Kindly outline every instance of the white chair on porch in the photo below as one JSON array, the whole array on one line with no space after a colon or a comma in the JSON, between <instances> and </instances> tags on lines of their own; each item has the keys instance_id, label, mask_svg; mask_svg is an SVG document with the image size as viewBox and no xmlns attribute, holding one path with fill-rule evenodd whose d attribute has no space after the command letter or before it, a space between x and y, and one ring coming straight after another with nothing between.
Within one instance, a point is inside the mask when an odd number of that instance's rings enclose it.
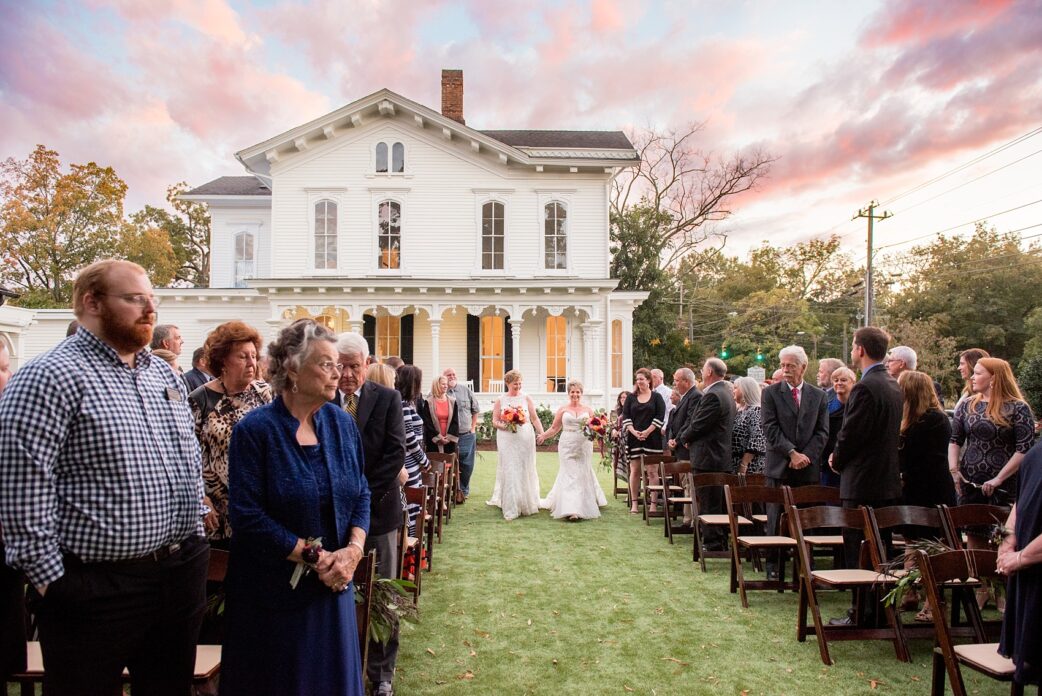
<instances>
[{"instance_id":1,"label":"white chair on porch","mask_svg":"<svg viewBox=\"0 0 1042 696\"><path fill-rule=\"evenodd\" d=\"M495 393L497 394L506 392L505 384L502 379L489 379L488 393Z\"/></svg>"}]
</instances>

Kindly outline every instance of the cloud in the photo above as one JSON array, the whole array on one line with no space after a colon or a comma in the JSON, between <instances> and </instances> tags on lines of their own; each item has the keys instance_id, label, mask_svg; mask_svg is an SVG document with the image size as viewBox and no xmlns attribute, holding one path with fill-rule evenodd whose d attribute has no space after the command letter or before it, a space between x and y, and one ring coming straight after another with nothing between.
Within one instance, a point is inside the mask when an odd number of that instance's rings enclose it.
<instances>
[{"instance_id":1,"label":"cloud","mask_svg":"<svg viewBox=\"0 0 1042 696\"><path fill-rule=\"evenodd\" d=\"M591 28L595 34L611 34L622 30L626 24L621 5L615 0L591 0Z\"/></svg>"},{"instance_id":2,"label":"cloud","mask_svg":"<svg viewBox=\"0 0 1042 696\"><path fill-rule=\"evenodd\" d=\"M971 32L977 27L985 25L1007 10L1014 4L1014 0L947 0L943 2L923 2L919 0L891 0L876 16L863 33L860 42L863 47L873 49L889 45L916 44L961 32Z\"/></svg>"}]
</instances>

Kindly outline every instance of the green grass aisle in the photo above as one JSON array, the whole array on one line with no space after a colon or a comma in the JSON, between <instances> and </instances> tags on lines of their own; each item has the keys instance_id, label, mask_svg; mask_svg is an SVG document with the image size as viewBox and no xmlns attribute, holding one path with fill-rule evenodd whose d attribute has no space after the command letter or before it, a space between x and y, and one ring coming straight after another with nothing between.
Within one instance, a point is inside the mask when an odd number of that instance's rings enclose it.
<instances>
[{"instance_id":1,"label":"green grass aisle","mask_svg":"<svg viewBox=\"0 0 1042 696\"><path fill-rule=\"evenodd\" d=\"M913 640L913 664L898 663L888 641L833 643L834 667L823 666L813 637L801 645L795 641L796 594L751 592L749 610L742 610L737 595L729 594L727 560L709 559L709 573L702 574L691 560L691 536L681 537L673 547L664 539L660 520L648 527L610 495L610 474L599 472L610 503L600 519L575 523L551 520L548 512L506 523L497 509L485 505L494 481L495 453L485 452L478 461L468 504L457 507L442 544L435 546L434 571L424 577L420 624L403 629L396 687L400 694L925 694L930 685L929 644ZM540 453L537 464L544 496L557 474L556 453ZM1008 694L1002 686L968 673L966 680L972 694ZM845 608L840 597L825 609L837 616Z\"/></svg>"}]
</instances>

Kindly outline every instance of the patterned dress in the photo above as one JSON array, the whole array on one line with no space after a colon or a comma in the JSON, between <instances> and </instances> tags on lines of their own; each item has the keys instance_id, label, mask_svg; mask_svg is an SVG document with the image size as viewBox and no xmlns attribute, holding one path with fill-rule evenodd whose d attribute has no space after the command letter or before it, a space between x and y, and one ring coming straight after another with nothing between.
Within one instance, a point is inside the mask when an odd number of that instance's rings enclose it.
<instances>
[{"instance_id":1,"label":"patterned dress","mask_svg":"<svg viewBox=\"0 0 1042 696\"><path fill-rule=\"evenodd\" d=\"M738 473L743 455L750 452L755 455L747 467L747 473L762 473L765 465L766 441L761 425L761 406L753 406L740 411L735 418L732 435L732 450L733 472Z\"/></svg>"},{"instance_id":2,"label":"patterned dress","mask_svg":"<svg viewBox=\"0 0 1042 696\"><path fill-rule=\"evenodd\" d=\"M195 432L202 449L202 472L206 494L210 499L219 518L218 527L207 535L213 541L227 541L232 536L228 518L228 451L233 427L251 410L272 401L272 394L269 384L258 380L250 383L242 393L230 396L202 386L188 395L195 425Z\"/></svg>"},{"instance_id":3,"label":"patterned dress","mask_svg":"<svg viewBox=\"0 0 1042 696\"><path fill-rule=\"evenodd\" d=\"M419 487L421 483L421 472L429 468L430 464L425 452L423 435L424 429L422 417L418 413L413 403L403 401L403 415L405 427L406 445L405 461L404 462L408 477L405 485L411 487ZM415 522L421 507L417 504L407 504L409 520L409 536L416 537L416 527Z\"/></svg>"},{"instance_id":4,"label":"patterned dress","mask_svg":"<svg viewBox=\"0 0 1042 696\"><path fill-rule=\"evenodd\" d=\"M967 399L958 404L952 423L952 442L965 447L960 467L961 474L966 481L980 485L993 478L1016 452L1027 453L1034 443L1034 420L1029 406L1021 401L1009 401L1004 404L1002 412L1009 425L998 426L986 416L987 403L982 400ZM1010 505L1015 501L1017 493L1017 475L1009 477L990 497L985 497L980 489L963 484L959 504L982 503L1001 505Z\"/></svg>"}]
</instances>

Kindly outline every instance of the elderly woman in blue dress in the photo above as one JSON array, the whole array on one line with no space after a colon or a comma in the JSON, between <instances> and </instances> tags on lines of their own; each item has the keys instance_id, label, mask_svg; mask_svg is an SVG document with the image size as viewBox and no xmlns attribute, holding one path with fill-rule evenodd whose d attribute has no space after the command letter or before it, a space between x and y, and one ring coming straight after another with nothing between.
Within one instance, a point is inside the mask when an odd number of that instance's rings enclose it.
<instances>
[{"instance_id":1,"label":"elderly woman in blue dress","mask_svg":"<svg viewBox=\"0 0 1042 696\"><path fill-rule=\"evenodd\" d=\"M369 524L370 494L363 472L363 454L359 432L352 417L328 401L335 395L340 373L334 333L311 320L300 320L287 327L270 347L270 381L277 399L250 412L233 430L229 455L229 513L233 534L226 586L226 635L222 652L221 696L317 694L360 696L364 693L352 583L353 571L361 558ZM291 585L295 569L304 561L311 570Z\"/></svg>"}]
</instances>

